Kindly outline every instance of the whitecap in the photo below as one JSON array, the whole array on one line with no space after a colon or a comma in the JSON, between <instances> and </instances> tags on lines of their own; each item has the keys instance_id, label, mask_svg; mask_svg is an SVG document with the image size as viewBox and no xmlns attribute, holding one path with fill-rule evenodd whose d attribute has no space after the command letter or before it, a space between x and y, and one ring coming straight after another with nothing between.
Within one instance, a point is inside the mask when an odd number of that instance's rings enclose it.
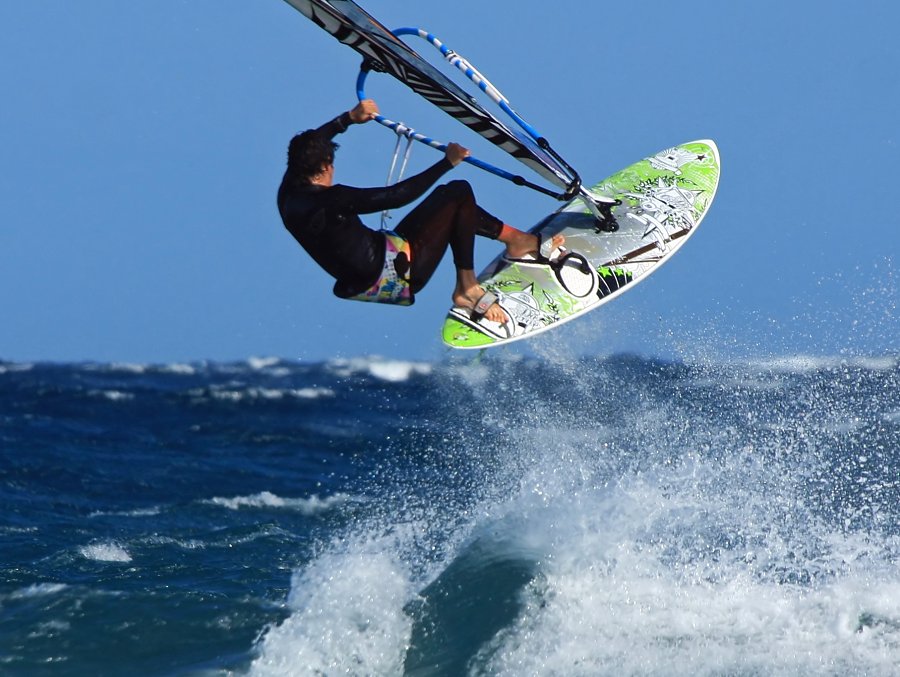
<instances>
[{"instance_id":1,"label":"whitecap","mask_svg":"<svg viewBox=\"0 0 900 677\"><path fill-rule=\"evenodd\" d=\"M251 387L244 390L237 390L233 389L225 390L213 390L212 394L215 399L225 400L238 402L247 399L255 399L270 400L281 399L285 396L283 390Z\"/></svg>"},{"instance_id":2,"label":"whitecap","mask_svg":"<svg viewBox=\"0 0 900 677\"><path fill-rule=\"evenodd\" d=\"M38 623L34 630L28 633L28 639L51 638L56 636L71 629L71 623L57 619L47 621Z\"/></svg>"},{"instance_id":3,"label":"whitecap","mask_svg":"<svg viewBox=\"0 0 900 677\"><path fill-rule=\"evenodd\" d=\"M292 396L302 399L316 399L322 397L332 397L336 394L331 388L319 388L309 387L289 391Z\"/></svg>"},{"instance_id":4,"label":"whitecap","mask_svg":"<svg viewBox=\"0 0 900 677\"><path fill-rule=\"evenodd\" d=\"M147 370L147 365L134 363L117 363L116 362L108 364L108 369L111 371L117 371L135 374L144 374Z\"/></svg>"},{"instance_id":5,"label":"whitecap","mask_svg":"<svg viewBox=\"0 0 900 677\"><path fill-rule=\"evenodd\" d=\"M10 599L22 599L47 596L56 594L66 589L68 586L62 583L46 583L41 583L33 584L15 591L10 594Z\"/></svg>"},{"instance_id":6,"label":"whitecap","mask_svg":"<svg viewBox=\"0 0 900 677\"><path fill-rule=\"evenodd\" d=\"M93 397L100 397L114 402L121 401L130 401L134 399L134 394L116 390L91 390L88 394Z\"/></svg>"},{"instance_id":7,"label":"whitecap","mask_svg":"<svg viewBox=\"0 0 900 677\"><path fill-rule=\"evenodd\" d=\"M185 550L201 550L207 548L207 543L200 540L194 539L183 540L161 535L154 535L142 539L141 542L152 546L167 545L173 545Z\"/></svg>"},{"instance_id":8,"label":"whitecap","mask_svg":"<svg viewBox=\"0 0 900 677\"><path fill-rule=\"evenodd\" d=\"M326 366L331 371L340 377L348 377L360 374L367 374L384 381L393 382L404 382L414 375L430 375L433 370L433 365L428 363L386 359L379 356L370 356L347 359L337 359L329 361Z\"/></svg>"},{"instance_id":9,"label":"whitecap","mask_svg":"<svg viewBox=\"0 0 900 677\"><path fill-rule=\"evenodd\" d=\"M274 357L257 357L253 356L247 359L247 363L249 367L255 370L262 370L276 365L281 361L280 358Z\"/></svg>"},{"instance_id":10,"label":"whitecap","mask_svg":"<svg viewBox=\"0 0 900 677\"><path fill-rule=\"evenodd\" d=\"M179 375L193 375L197 373L195 367L189 364L177 363L170 363L159 368L161 372Z\"/></svg>"},{"instance_id":11,"label":"whitecap","mask_svg":"<svg viewBox=\"0 0 900 677\"><path fill-rule=\"evenodd\" d=\"M367 551L358 553L326 555L311 564L309 568L293 577L289 602L294 613L282 623L269 628L260 642L258 657L251 666L250 675L345 674L401 674L412 627L412 619L403 609L409 597L409 575L389 553Z\"/></svg>"},{"instance_id":12,"label":"whitecap","mask_svg":"<svg viewBox=\"0 0 900 677\"><path fill-rule=\"evenodd\" d=\"M421 363L398 361L380 361L371 363L369 367L369 373L373 376L382 380L390 382L403 382L408 380L412 375L429 375L432 371L432 365L425 363Z\"/></svg>"},{"instance_id":13,"label":"whitecap","mask_svg":"<svg viewBox=\"0 0 900 677\"><path fill-rule=\"evenodd\" d=\"M243 508L280 508L297 510L306 515L311 515L328 510L336 506L350 501L351 497L346 494L337 494L322 498L315 495L308 498L283 498L268 491L264 491L256 494L229 498L215 497L203 502L235 510Z\"/></svg>"},{"instance_id":14,"label":"whitecap","mask_svg":"<svg viewBox=\"0 0 900 677\"><path fill-rule=\"evenodd\" d=\"M0 374L24 372L32 370L34 366L32 363L0 363Z\"/></svg>"},{"instance_id":15,"label":"whitecap","mask_svg":"<svg viewBox=\"0 0 900 677\"><path fill-rule=\"evenodd\" d=\"M124 547L115 542L101 542L82 546L79 550L83 557L96 561L105 562L113 562L126 563L131 561L132 557Z\"/></svg>"},{"instance_id":16,"label":"whitecap","mask_svg":"<svg viewBox=\"0 0 900 677\"><path fill-rule=\"evenodd\" d=\"M213 389L210 394L214 399L226 401L238 402L244 399L246 393L236 390L225 390ZM202 390L197 393L201 396L204 394Z\"/></svg>"},{"instance_id":17,"label":"whitecap","mask_svg":"<svg viewBox=\"0 0 900 677\"><path fill-rule=\"evenodd\" d=\"M473 674L588 674L894 674L889 665L900 640L900 620L895 601L900 590L890 559L879 561L868 538L827 531L818 534L823 553L800 564L817 580L813 587L768 574L797 566L797 545L811 545L806 539L784 542L777 529L749 534L754 522L740 522L746 511L758 518L771 517L763 508L715 496L699 497L694 491L671 494L671 488L638 481L625 483L616 490L579 492L547 504L538 497L516 504L514 513L505 521L490 526L493 541L506 539L537 554L538 573L520 594L521 609L516 619L493 637L470 663ZM713 545L714 529L729 524L744 547ZM684 477L688 481L709 470L695 466Z\"/></svg>"},{"instance_id":18,"label":"whitecap","mask_svg":"<svg viewBox=\"0 0 900 677\"><path fill-rule=\"evenodd\" d=\"M213 398L224 401L239 402L246 400L278 400L286 398L311 399L334 396L334 391L328 388L315 388L285 389L254 387L243 389L215 387L209 392ZM190 391L195 395L202 395L203 391Z\"/></svg>"},{"instance_id":19,"label":"whitecap","mask_svg":"<svg viewBox=\"0 0 900 677\"><path fill-rule=\"evenodd\" d=\"M89 514L88 517L93 518L107 516L138 517L151 516L159 515L162 511L162 507L156 506L154 507L123 511L96 511Z\"/></svg>"}]
</instances>

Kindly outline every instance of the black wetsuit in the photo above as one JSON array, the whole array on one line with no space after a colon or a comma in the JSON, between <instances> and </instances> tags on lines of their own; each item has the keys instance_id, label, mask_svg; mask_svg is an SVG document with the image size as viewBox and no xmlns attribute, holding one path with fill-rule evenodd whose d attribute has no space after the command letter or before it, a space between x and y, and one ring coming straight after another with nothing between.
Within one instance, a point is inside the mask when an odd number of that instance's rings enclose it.
<instances>
[{"instance_id":1,"label":"black wetsuit","mask_svg":"<svg viewBox=\"0 0 900 677\"><path fill-rule=\"evenodd\" d=\"M383 234L365 226L358 216L406 206L420 197L453 166L445 157L424 171L389 187L356 188L338 184L328 187L317 186L286 172L278 192L278 208L285 226L298 242L322 268L336 279L334 293L341 297L349 297L366 290L378 280L382 273L385 255L385 239ZM453 181L438 188L404 218L393 231L410 242L412 262L408 274L413 292L417 292L427 283L449 245L458 268L473 269L474 234L497 239L503 222L477 206L469 184L464 181ZM330 139L346 130L351 123L348 113L344 113L316 130ZM399 273L404 274L401 261L397 261Z\"/></svg>"}]
</instances>

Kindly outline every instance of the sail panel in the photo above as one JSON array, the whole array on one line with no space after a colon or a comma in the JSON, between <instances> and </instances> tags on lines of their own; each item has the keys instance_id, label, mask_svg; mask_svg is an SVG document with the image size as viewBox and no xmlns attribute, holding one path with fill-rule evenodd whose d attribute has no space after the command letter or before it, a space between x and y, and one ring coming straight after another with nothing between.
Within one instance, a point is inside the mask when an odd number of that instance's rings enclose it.
<instances>
[{"instance_id":1,"label":"sail panel","mask_svg":"<svg viewBox=\"0 0 900 677\"><path fill-rule=\"evenodd\" d=\"M575 177L527 136L513 132L502 122L486 110L472 97L351 0L284 0L341 42L351 47L372 63L375 69L383 70L408 86L414 91L551 182L566 189Z\"/></svg>"}]
</instances>

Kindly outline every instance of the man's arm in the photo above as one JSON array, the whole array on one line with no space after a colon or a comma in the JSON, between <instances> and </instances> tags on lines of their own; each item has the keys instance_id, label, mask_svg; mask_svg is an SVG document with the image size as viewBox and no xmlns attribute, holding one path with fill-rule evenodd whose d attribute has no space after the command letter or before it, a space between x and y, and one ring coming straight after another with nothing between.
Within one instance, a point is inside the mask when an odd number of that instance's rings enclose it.
<instances>
[{"instance_id":1,"label":"man's arm","mask_svg":"<svg viewBox=\"0 0 900 677\"><path fill-rule=\"evenodd\" d=\"M330 139L337 135L346 131L351 124L361 124L373 119L379 112L377 105L372 99L367 99L359 102L352 110L343 113L321 126L315 130Z\"/></svg>"},{"instance_id":2,"label":"man's arm","mask_svg":"<svg viewBox=\"0 0 900 677\"><path fill-rule=\"evenodd\" d=\"M388 209L392 209L404 206L419 198L446 173L462 162L470 153L467 149L455 143L448 143L444 157L426 170L390 186L375 188L355 188L339 185L332 189L334 196L358 214L374 213Z\"/></svg>"}]
</instances>

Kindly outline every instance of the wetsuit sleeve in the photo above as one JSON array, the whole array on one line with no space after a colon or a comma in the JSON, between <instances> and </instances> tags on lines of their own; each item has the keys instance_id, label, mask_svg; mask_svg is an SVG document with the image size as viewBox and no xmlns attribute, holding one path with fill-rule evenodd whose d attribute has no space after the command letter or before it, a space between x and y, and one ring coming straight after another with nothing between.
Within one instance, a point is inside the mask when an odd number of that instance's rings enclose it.
<instances>
[{"instance_id":1,"label":"wetsuit sleeve","mask_svg":"<svg viewBox=\"0 0 900 677\"><path fill-rule=\"evenodd\" d=\"M343 209L359 214L367 214L405 206L422 196L439 178L454 167L445 157L424 171L391 186L372 188L357 188L340 185L334 186L330 191L335 199L339 201Z\"/></svg>"},{"instance_id":2,"label":"wetsuit sleeve","mask_svg":"<svg viewBox=\"0 0 900 677\"><path fill-rule=\"evenodd\" d=\"M345 112L322 125L316 130L319 133L323 134L329 139L331 139L338 134L345 132L353 122L352 121L349 112Z\"/></svg>"}]
</instances>

